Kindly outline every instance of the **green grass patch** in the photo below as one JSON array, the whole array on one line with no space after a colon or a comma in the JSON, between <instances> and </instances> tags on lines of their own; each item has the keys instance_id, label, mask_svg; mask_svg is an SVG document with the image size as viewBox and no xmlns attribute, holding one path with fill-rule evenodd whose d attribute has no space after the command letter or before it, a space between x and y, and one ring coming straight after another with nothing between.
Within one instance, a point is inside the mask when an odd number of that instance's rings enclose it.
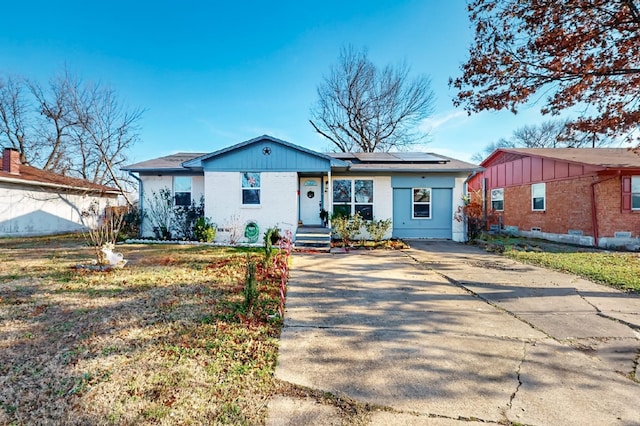
<instances>
[{"instance_id":1,"label":"green grass patch","mask_svg":"<svg viewBox=\"0 0 640 426\"><path fill-rule=\"evenodd\" d=\"M607 251L595 248L553 242L545 240L498 234L499 235L483 235L474 243L486 248L487 250L497 252L515 260L573 274L603 284L608 285L629 292L640 293L640 257L637 253L618 251Z\"/></svg>"},{"instance_id":2,"label":"green grass patch","mask_svg":"<svg viewBox=\"0 0 640 426\"><path fill-rule=\"evenodd\" d=\"M640 259L637 254L616 252L550 252L522 251L511 248L504 251L506 256L517 260L573 274L627 291L640 293Z\"/></svg>"}]
</instances>

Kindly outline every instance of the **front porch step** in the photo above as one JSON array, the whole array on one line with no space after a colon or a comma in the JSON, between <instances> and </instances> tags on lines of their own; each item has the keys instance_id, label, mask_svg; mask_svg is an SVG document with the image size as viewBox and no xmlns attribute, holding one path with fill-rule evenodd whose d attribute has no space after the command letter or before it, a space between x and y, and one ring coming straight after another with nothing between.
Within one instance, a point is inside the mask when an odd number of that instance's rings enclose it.
<instances>
[{"instance_id":1,"label":"front porch step","mask_svg":"<svg viewBox=\"0 0 640 426\"><path fill-rule=\"evenodd\" d=\"M297 231L294 245L294 249L301 250L328 251L331 249L331 231L329 228L321 227L300 227Z\"/></svg>"}]
</instances>

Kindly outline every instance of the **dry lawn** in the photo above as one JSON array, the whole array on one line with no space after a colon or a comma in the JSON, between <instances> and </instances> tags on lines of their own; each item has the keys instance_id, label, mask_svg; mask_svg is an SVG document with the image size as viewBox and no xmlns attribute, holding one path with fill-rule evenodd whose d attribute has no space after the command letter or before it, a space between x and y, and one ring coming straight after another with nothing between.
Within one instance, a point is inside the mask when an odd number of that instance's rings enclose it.
<instances>
[{"instance_id":1,"label":"dry lawn","mask_svg":"<svg viewBox=\"0 0 640 426\"><path fill-rule=\"evenodd\" d=\"M259 298L251 312L245 309L242 291L245 277L247 251L197 246L133 245L117 246L129 262L124 269L107 272L95 272L74 268L77 263L88 263L94 254L81 237L53 237L32 239L0 239L0 424L18 425L39 424L116 424L120 425L159 424L264 424L267 403L276 386L273 378L281 321L271 315L277 312L279 277L258 268ZM251 257L260 262L261 252L251 252Z\"/></svg>"}]
</instances>

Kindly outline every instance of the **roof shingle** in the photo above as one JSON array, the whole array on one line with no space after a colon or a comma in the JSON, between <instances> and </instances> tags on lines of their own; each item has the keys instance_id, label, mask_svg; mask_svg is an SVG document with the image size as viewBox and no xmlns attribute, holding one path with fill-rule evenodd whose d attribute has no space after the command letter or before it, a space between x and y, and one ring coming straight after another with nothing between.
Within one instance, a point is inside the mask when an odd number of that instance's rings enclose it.
<instances>
[{"instance_id":1,"label":"roof shingle","mask_svg":"<svg viewBox=\"0 0 640 426\"><path fill-rule=\"evenodd\" d=\"M640 156L630 149L626 148L507 148L497 150L499 151L513 153L530 156L535 156L603 167L610 168L640 168ZM486 165L488 160L494 156L491 156L481 164Z\"/></svg>"},{"instance_id":2,"label":"roof shingle","mask_svg":"<svg viewBox=\"0 0 640 426\"><path fill-rule=\"evenodd\" d=\"M0 170L0 181L10 182L22 181L28 185L34 185L43 184L49 186L53 186L71 188L95 192L110 193L119 193L119 189L103 185L96 184L86 180L61 175L23 164L20 165L19 174L15 174Z\"/></svg>"}]
</instances>

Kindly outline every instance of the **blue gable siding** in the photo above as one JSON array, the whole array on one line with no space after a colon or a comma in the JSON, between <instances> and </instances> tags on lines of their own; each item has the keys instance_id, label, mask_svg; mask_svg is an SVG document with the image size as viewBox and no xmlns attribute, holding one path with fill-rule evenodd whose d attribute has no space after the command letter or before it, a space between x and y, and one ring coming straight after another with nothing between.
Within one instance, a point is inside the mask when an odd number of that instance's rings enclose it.
<instances>
[{"instance_id":1,"label":"blue gable siding","mask_svg":"<svg viewBox=\"0 0 640 426\"><path fill-rule=\"evenodd\" d=\"M327 172L330 168L330 160L287 146L271 140L264 140L222 154L202 161L203 171L265 171L316 172ZM270 154L265 156L264 149L270 149Z\"/></svg>"}]
</instances>

